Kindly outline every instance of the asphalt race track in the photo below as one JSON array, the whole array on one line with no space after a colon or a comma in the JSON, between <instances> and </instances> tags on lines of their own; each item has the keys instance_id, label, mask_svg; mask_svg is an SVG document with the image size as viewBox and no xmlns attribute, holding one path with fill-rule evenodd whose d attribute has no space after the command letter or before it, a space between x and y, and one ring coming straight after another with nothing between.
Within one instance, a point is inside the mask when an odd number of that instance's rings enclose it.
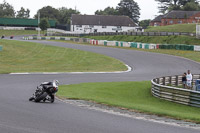
<instances>
[{"instance_id":1,"label":"asphalt race track","mask_svg":"<svg viewBox=\"0 0 200 133\"><path fill-rule=\"evenodd\" d=\"M70 48L78 49L102 54L116 58L129 65L133 69L131 72L123 73L106 73L98 74L94 73L82 74L72 74L68 73L64 74L32 74L28 75L24 74L20 75L0 74L0 79L0 129L0 133L199 133L199 130L198 130L170 125L162 124L115 115L103 112L80 107L69 104L56 100L54 104L29 102L28 99L32 94L34 92L37 85L44 81L50 81L57 78L61 84L72 84L84 82L100 82L123 81L133 81L150 80L156 77L171 75L181 74L187 70L190 69L192 73L200 73L200 66L199 64L189 60L177 57L166 55L122 49L106 47L101 47L85 45L68 44L59 42L43 41L33 41L47 45L51 45Z\"/></svg>"}]
</instances>

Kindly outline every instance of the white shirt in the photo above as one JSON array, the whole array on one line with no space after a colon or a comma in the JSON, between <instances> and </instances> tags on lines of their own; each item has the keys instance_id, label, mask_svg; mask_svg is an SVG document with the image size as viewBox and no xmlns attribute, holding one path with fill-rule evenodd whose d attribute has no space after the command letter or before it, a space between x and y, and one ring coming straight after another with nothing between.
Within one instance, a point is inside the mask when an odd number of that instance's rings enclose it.
<instances>
[{"instance_id":1,"label":"white shirt","mask_svg":"<svg viewBox=\"0 0 200 133\"><path fill-rule=\"evenodd\" d=\"M190 73L191 74L187 74L186 77L187 81L191 82L192 80L192 74Z\"/></svg>"}]
</instances>

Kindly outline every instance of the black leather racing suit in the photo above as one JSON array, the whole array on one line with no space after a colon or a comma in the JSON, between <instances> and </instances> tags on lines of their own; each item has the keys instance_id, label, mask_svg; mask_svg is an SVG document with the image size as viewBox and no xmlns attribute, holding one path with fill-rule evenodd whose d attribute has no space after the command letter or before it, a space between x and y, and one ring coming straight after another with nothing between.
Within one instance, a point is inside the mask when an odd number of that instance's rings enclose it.
<instances>
[{"instance_id":1,"label":"black leather racing suit","mask_svg":"<svg viewBox=\"0 0 200 133\"><path fill-rule=\"evenodd\" d=\"M44 91L48 93L52 100L54 100L54 96L50 90L52 87L53 89L53 82L45 82L40 85L42 86Z\"/></svg>"}]
</instances>

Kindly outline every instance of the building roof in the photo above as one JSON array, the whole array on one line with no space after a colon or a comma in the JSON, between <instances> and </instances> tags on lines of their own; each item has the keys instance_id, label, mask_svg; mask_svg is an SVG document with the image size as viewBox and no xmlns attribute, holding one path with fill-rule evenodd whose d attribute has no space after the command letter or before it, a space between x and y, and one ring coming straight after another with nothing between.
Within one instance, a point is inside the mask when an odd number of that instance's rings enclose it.
<instances>
[{"instance_id":1,"label":"building roof","mask_svg":"<svg viewBox=\"0 0 200 133\"><path fill-rule=\"evenodd\" d=\"M195 15L195 14L200 13L200 11L174 11L174 10L170 12L166 14L165 14L163 18L169 19L173 19L171 18L176 19L183 19L188 18Z\"/></svg>"},{"instance_id":2,"label":"building roof","mask_svg":"<svg viewBox=\"0 0 200 133\"><path fill-rule=\"evenodd\" d=\"M36 19L29 19L15 18L0 18L0 25L7 26L22 26L33 27L37 27L38 25L38 20ZM56 23L56 21L54 20L49 20L49 23L51 27L55 27Z\"/></svg>"},{"instance_id":3,"label":"building roof","mask_svg":"<svg viewBox=\"0 0 200 133\"><path fill-rule=\"evenodd\" d=\"M72 25L93 25L110 26L128 26L133 27L137 26L133 21L132 19L127 16L122 16L106 15L108 16L104 15L77 15L73 14L72 17Z\"/></svg>"},{"instance_id":4,"label":"building roof","mask_svg":"<svg viewBox=\"0 0 200 133\"><path fill-rule=\"evenodd\" d=\"M161 18L162 19L164 15L160 15L158 16L151 21L152 22L161 22Z\"/></svg>"}]
</instances>

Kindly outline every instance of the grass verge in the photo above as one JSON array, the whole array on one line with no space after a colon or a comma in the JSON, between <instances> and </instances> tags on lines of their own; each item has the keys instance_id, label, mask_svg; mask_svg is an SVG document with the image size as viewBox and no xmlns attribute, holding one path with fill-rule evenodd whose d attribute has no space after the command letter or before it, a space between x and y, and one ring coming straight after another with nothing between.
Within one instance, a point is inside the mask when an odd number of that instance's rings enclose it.
<instances>
[{"instance_id":1,"label":"grass verge","mask_svg":"<svg viewBox=\"0 0 200 133\"><path fill-rule=\"evenodd\" d=\"M200 52L194 51L190 51L178 50L174 50L158 49L151 49L153 50L143 49L129 48L129 49L141 51L151 52L165 54L176 56L182 57L198 62L200 62Z\"/></svg>"},{"instance_id":2,"label":"grass verge","mask_svg":"<svg viewBox=\"0 0 200 133\"><path fill-rule=\"evenodd\" d=\"M118 41L135 42L149 43L160 44L181 44L196 45L200 45L200 40L195 38L196 37L182 36L135 36L121 35L117 35L115 36L87 36L84 38L89 38L99 40L103 40L114 41L112 40Z\"/></svg>"},{"instance_id":3,"label":"grass verge","mask_svg":"<svg viewBox=\"0 0 200 133\"><path fill-rule=\"evenodd\" d=\"M126 66L121 62L120 61L113 58L98 54L94 53L88 52L72 49L57 47L28 42L23 42L11 40L0 40L0 45L4 46L3 47L3 51L0 51L0 73L23 72L78 72L89 72L93 71L97 72L102 71L120 71L127 70Z\"/></svg>"},{"instance_id":4,"label":"grass verge","mask_svg":"<svg viewBox=\"0 0 200 133\"><path fill-rule=\"evenodd\" d=\"M176 25L162 26L152 27L148 27L148 29L145 29L145 32L186 32L195 33L196 31L196 24L174 24Z\"/></svg>"},{"instance_id":5,"label":"grass verge","mask_svg":"<svg viewBox=\"0 0 200 133\"><path fill-rule=\"evenodd\" d=\"M117 47L113 46L116 48L121 48L129 50L133 50L142 51L149 52L158 53L172 55L182 57L195 61L200 62L200 52L194 51L190 51L178 50L168 49L170 50L164 49L143 49L133 48ZM79 44L90 45L89 43L81 43L70 41L56 40L52 40L55 41L69 43L75 44ZM112 46L105 46L108 47L114 47ZM92 45L95 46L99 46L97 45Z\"/></svg>"},{"instance_id":6,"label":"grass verge","mask_svg":"<svg viewBox=\"0 0 200 133\"><path fill-rule=\"evenodd\" d=\"M142 112L159 115L160 116L164 116L171 117L177 119L182 119L195 122L200 123L200 116L199 114L200 108L191 107L183 105L170 102L156 98L151 95L151 85L150 81L143 81L139 82L121 82L99 83L84 83L72 85L66 85L60 86L59 90L57 94L60 97L65 98L78 99L89 100L113 106L136 110Z\"/></svg>"},{"instance_id":7,"label":"grass verge","mask_svg":"<svg viewBox=\"0 0 200 133\"><path fill-rule=\"evenodd\" d=\"M9 36L14 35L14 36L21 35L31 35L39 33L35 30L0 30L0 34L1 32L0 36L5 35L5 36Z\"/></svg>"}]
</instances>

